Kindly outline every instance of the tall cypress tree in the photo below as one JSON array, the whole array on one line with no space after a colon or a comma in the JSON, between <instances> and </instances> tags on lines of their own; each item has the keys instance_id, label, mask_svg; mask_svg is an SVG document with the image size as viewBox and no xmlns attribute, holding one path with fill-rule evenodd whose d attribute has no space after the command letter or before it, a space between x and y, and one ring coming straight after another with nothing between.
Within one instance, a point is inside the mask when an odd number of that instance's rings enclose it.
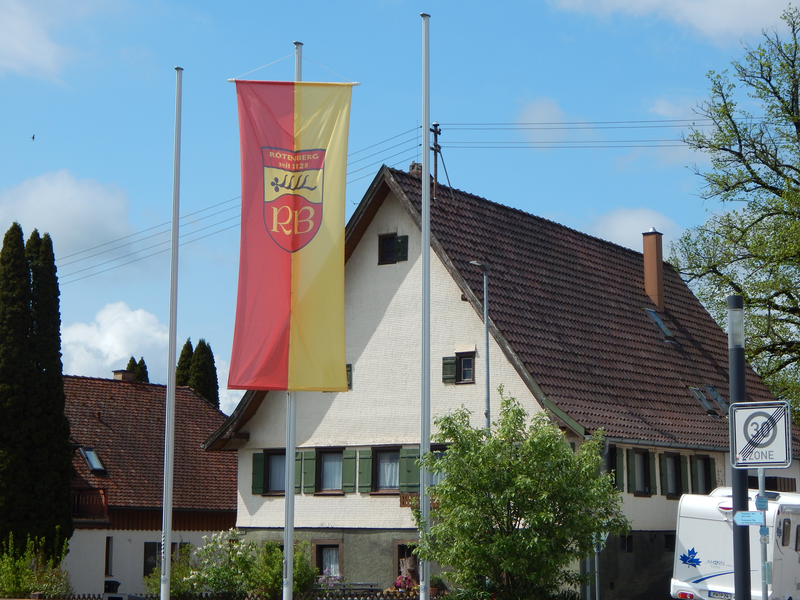
<instances>
[{"instance_id":1,"label":"tall cypress tree","mask_svg":"<svg viewBox=\"0 0 800 600\"><path fill-rule=\"evenodd\" d=\"M219 408L219 393L218 382L214 358L210 345L207 344L204 339L200 339L193 353L190 371L189 386L215 406Z\"/></svg>"},{"instance_id":2,"label":"tall cypress tree","mask_svg":"<svg viewBox=\"0 0 800 600\"><path fill-rule=\"evenodd\" d=\"M149 383L149 377L147 367L142 356L140 359L136 365L134 373L135 373L135 380L139 382Z\"/></svg>"},{"instance_id":3,"label":"tall cypress tree","mask_svg":"<svg viewBox=\"0 0 800 600\"><path fill-rule=\"evenodd\" d=\"M130 372L135 374L136 370L137 363L134 357L132 356L131 356L126 366L126 371Z\"/></svg>"},{"instance_id":4,"label":"tall cypress tree","mask_svg":"<svg viewBox=\"0 0 800 600\"><path fill-rule=\"evenodd\" d=\"M0 517L0 541L7 540L12 533L17 540L25 540L31 532L33 515L31 508L34 501L35 470L30 463L30 455L35 449L35 440L30 438L40 418L40 405L29 398L30 385L36 378L29 334L31 330L31 287L30 272L26 258L22 229L16 221L5 234L0 255L0 416Z\"/></svg>"},{"instance_id":5,"label":"tall cypress tree","mask_svg":"<svg viewBox=\"0 0 800 600\"><path fill-rule=\"evenodd\" d=\"M34 499L35 527L31 535L46 538L48 551L56 553L60 550L58 542L71 537L73 530L70 484L72 456L69 423L65 414L65 399L60 334L60 296L52 242L49 233L40 238L38 231L34 229L25 248L31 279L31 301L30 305L31 323L30 337L36 376L31 384L32 389L31 398L40 404L38 427L32 433L33 445L31 461L35 476Z\"/></svg>"},{"instance_id":6,"label":"tall cypress tree","mask_svg":"<svg viewBox=\"0 0 800 600\"><path fill-rule=\"evenodd\" d=\"M188 337L181 351L176 368L176 385L181 386L188 386L189 384L190 374L193 354L194 350L191 342L191 338Z\"/></svg>"}]
</instances>

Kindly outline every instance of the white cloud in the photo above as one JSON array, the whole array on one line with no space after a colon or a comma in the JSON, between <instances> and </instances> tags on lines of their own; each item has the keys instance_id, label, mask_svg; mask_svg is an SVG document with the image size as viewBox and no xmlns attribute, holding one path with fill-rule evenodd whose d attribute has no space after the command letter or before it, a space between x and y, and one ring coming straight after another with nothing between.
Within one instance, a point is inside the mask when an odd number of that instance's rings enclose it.
<instances>
[{"instance_id":1,"label":"white cloud","mask_svg":"<svg viewBox=\"0 0 800 600\"><path fill-rule=\"evenodd\" d=\"M44 174L25 181L14 187L0 192L0 222L9 225L15 220L20 223L26 236L35 228L41 233L49 232L53 240L57 259L67 256L124 236L131 232L127 219L128 206L126 194L115 186L101 184L91 179L77 180L67 169Z\"/></svg>"},{"instance_id":2,"label":"white cloud","mask_svg":"<svg viewBox=\"0 0 800 600\"><path fill-rule=\"evenodd\" d=\"M781 12L787 7L787 0L593 0L548 0L560 9L606 16L615 13L622 13L638 17L653 14L681 25L688 26L703 35L714 40L736 41L742 37L758 35L763 29L769 29L779 24Z\"/></svg>"},{"instance_id":3,"label":"white cloud","mask_svg":"<svg viewBox=\"0 0 800 600\"><path fill-rule=\"evenodd\" d=\"M44 19L36 14L31 4L22 0L2 0L0 4L0 73L12 72L24 75L41 76L51 78L55 76L71 54L67 49L57 44L51 37Z\"/></svg>"},{"instance_id":4,"label":"white cloud","mask_svg":"<svg viewBox=\"0 0 800 600\"><path fill-rule=\"evenodd\" d=\"M647 208L622 208L605 213L594 218L585 229L587 233L640 252L642 251L642 233L649 231L652 226L663 235L663 243L665 248L669 248L669 242L678 238L681 232L680 228L674 221L662 214Z\"/></svg>"},{"instance_id":5,"label":"white cloud","mask_svg":"<svg viewBox=\"0 0 800 600\"><path fill-rule=\"evenodd\" d=\"M106 304L97 314L91 323L74 323L62 329L62 345L64 372L68 374L111 378L111 370L124 369L130 357L144 357L151 382L165 383L166 361L168 349L168 327L160 322L156 316L142 309L132 310L124 301Z\"/></svg>"},{"instance_id":6,"label":"white cloud","mask_svg":"<svg viewBox=\"0 0 800 600\"><path fill-rule=\"evenodd\" d=\"M116 302L105 305L90 323L74 323L61 329L64 374L111 378L113 370L124 369L131 356L137 359L143 357L147 365L150 382L165 384L167 380L167 361L169 338L167 325L160 323L156 316L142 309L133 310L124 302ZM219 385L220 409L227 414L231 414L243 395L242 390L226 390L229 368L229 364L225 361L215 357Z\"/></svg>"},{"instance_id":7,"label":"white cloud","mask_svg":"<svg viewBox=\"0 0 800 600\"><path fill-rule=\"evenodd\" d=\"M0 0L0 73L14 73L25 76L49 79L56 79L64 65L78 57L78 51L57 42L53 34L59 30L84 20L99 12L109 12L124 4L124 0Z\"/></svg>"}]
</instances>

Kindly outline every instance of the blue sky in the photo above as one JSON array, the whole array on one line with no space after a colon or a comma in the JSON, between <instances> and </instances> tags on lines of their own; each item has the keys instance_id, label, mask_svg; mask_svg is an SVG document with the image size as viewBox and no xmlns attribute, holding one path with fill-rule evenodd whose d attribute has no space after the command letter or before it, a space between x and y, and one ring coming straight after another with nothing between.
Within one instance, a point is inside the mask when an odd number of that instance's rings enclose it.
<instances>
[{"instance_id":1,"label":"blue sky","mask_svg":"<svg viewBox=\"0 0 800 600\"><path fill-rule=\"evenodd\" d=\"M707 71L721 71L742 54L742 43L759 44L762 29L777 27L786 2L773 0L549 0L488 3L467 1L275 2L144 0L0 0L0 228L19 220L27 236L34 227L53 236L62 290L62 339L65 373L107 377L131 357L145 357L152 381L166 383L169 300L168 224L171 217L176 65L183 67L181 206L183 244L180 249L178 340L206 338L216 356L224 411L231 412L241 393L225 391L234 317L238 266L239 153L235 90L226 80L263 67L246 78L293 80L293 40L303 41L303 79L310 81L355 81L350 127L347 211L348 218L382 163L403 168L420 157L422 12L430 13L431 118L441 124L444 159L452 186L639 250L642 232L654 226L664 233L666 244L719 208L698 198L701 181L687 166L709 164L678 142L708 90Z\"/></svg>"}]
</instances>

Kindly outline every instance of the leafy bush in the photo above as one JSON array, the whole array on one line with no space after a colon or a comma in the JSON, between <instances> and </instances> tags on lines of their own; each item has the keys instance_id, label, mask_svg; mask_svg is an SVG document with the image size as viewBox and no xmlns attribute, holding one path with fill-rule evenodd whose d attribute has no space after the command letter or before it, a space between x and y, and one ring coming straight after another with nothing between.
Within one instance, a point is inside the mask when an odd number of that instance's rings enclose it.
<instances>
[{"instance_id":1,"label":"leafy bush","mask_svg":"<svg viewBox=\"0 0 800 600\"><path fill-rule=\"evenodd\" d=\"M194 550L194 546L187 543L180 543L177 555L173 557L170 569L170 592L171 596L177 596L192 593L192 586L189 580L189 576L191 572L192 558ZM147 576L144 579L145 588L148 595L160 596L161 575L160 558L159 563L155 569Z\"/></svg>"},{"instance_id":2,"label":"leafy bush","mask_svg":"<svg viewBox=\"0 0 800 600\"><path fill-rule=\"evenodd\" d=\"M43 593L48 597L65 597L73 593L68 574L60 569L60 565L67 552L67 542L65 541L59 554L52 558L45 558L45 540L28 538L24 548L16 545L10 533L8 541L0 545L0 597L29 598L33 592Z\"/></svg>"},{"instance_id":3,"label":"leafy bush","mask_svg":"<svg viewBox=\"0 0 800 600\"><path fill-rule=\"evenodd\" d=\"M266 542L262 545L241 539L234 528L204 537L205 544L199 548L183 547L172 563L170 589L172 595L205 593L230 595L236 598L254 594L267 599L279 599L282 593L283 569L283 554L277 542ZM310 547L306 541L296 544L294 558L294 593L301 593L310 589L317 575L317 569L311 564ZM144 580L148 594L158 595L160 591L160 568Z\"/></svg>"}]
</instances>

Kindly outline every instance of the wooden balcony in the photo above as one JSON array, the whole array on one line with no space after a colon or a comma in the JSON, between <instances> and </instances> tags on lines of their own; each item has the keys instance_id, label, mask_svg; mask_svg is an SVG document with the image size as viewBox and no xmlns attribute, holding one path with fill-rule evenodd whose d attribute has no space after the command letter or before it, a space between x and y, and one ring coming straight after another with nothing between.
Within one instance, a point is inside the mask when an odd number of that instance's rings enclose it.
<instances>
[{"instance_id":1,"label":"wooden balcony","mask_svg":"<svg viewBox=\"0 0 800 600\"><path fill-rule=\"evenodd\" d=\"M105 489L83 489L83 490L72 490L72 518L81 519L108 520L108 509L107 494Z\"/></svg>"}]
</instances>

